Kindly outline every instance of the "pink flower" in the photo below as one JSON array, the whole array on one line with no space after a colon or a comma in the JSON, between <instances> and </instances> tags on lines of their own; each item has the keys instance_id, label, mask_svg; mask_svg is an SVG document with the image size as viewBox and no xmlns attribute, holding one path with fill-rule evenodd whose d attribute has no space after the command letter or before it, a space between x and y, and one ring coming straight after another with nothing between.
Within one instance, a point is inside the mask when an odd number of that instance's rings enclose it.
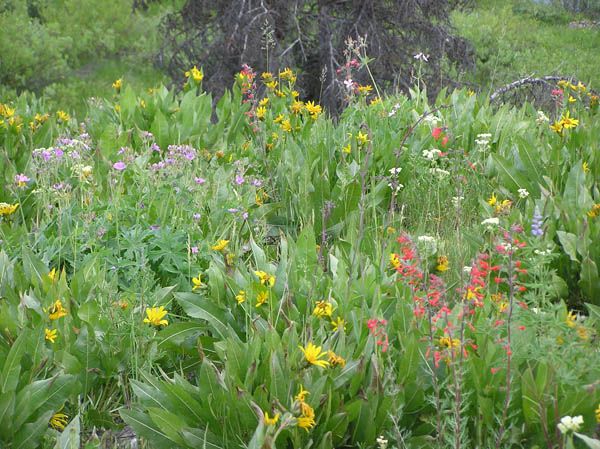
<instances>
[{"instance_id":1,"label":"pink flower","mask_svg":"<svg viewBox=\"0 0 600 449\"><path fill-rule=\"evenodd\" d=\"M125 162L120 161L119 161L112 165L115 170L122 171L128 166L124 163Z\"/></svg>"},{"instance_id":2,"label":"pink flower","mask_svg":"<svg viewBox=\"0 0 600 449\"><path fill-rule=\"evenodd\" d=\"M17 174L14 179L17 186L21 188L25 187L30 180L26 175L22 174Z\"/></svg>"},{"instance_id":3,"label":"pink flower","mask_svg":"<svg viewBox=\"0 0 600 449\"><path fill-rule=\"evenodd\" d=\"M437 140L440 138L443 132L443 128L441 128L437 127L433 129L431 134L434 139Z\"/></svg>"},{"instance_id":4,"label":"pink flower","mask_svg":"<svg viewBox=\"0 0 600 449\"><path fill-rule=\"evenodd\" d=\"M194 246L195 247L191 247L191 253L193 254L197 254L199 250L198 247Z\"/></svg>"}]
</instances>

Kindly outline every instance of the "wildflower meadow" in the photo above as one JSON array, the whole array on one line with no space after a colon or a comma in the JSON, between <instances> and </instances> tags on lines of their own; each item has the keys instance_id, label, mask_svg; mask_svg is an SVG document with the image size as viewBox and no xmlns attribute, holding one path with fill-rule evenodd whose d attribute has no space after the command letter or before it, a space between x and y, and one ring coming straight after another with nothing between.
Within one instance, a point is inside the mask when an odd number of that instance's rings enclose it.
<instances>
[{"instance_id":1,"label":"wildflower meadow","mask_svg":"<svg viewBox=\"0 0 600 449\"><path fill-rule=\"evenodd\" d=\"M0 106L0 447L4 449L67 448L282 448L434 448L600 448L600 137L599 98L587 85L566 79L554 86L551 108L542 112L532 105L491 105L486 97L467 90L442 91L433 102L422 85L406 95L381 96L375 85L354 83L352 73L365 65L354 59L344 66L345 110L332 119L317 101L303 97L296 89L297 72L256 73L245 65L217 102L201 87L211 68L190 67L182 90L160 86L136 91L125 78L114 81L111 99L91 99L84 117L46 107L44 99L25 94Z\"/></svg>"}]
</instances>

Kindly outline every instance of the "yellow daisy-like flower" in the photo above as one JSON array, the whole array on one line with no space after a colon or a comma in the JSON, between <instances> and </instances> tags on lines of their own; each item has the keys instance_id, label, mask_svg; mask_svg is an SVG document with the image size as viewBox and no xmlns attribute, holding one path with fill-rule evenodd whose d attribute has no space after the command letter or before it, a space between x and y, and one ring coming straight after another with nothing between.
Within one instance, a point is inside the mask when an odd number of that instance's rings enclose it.
<instances>
[{"instance_id":1,"label":"yellow daisy-like flower","mask_svg":"<svg viewBox=\"0 0 600 449\"><path fill-rule=\"evenodd\" d=\"M597 409L595 411L595 416L597 423L600 423L600 404L599 404Z\"/></svg>"},{"instance_id":2,"label":"yellow daisy-like flower","mask_svg":"<svg viewBox=\"0 0 600 449\"><path fill-rule=\"evenodd\" d=\"M275 414L271 419L266 411L264 414L264 421L266 425L272 426L276 425L279 419L280 415L279 413Z\"/></svg>"},{"instance_id":3,"label":"yellow daisy-like flower","mask_svg":"<svg viewBox=\"0 0 600 449\"><path fill-rule=\"evenodd\" d=\"M574 103L578 100L577 99L570 95L569 94L568 101L570 103Z\"/></svg>"},{"instance_id":4,"label":"yellow daisy-like flower","mask_svg":"<svg viewBox=\"0 0 600 449\"><path fill-rule=\"evenodd\" d=\"M117 91L115 92L119 93L122 87L122 80L121 78L116 80L112 83L112 87Z\"/></svg>"},{"instance_id":5,"label":"yellow daisy-like flower","mask_svg":"<svg viewBox=\"0 0 600 449\"><path fill-rule=\"evenodd\" d=\"M45 331L45 340L49 341L52 343L54 343L57 337L57 330L55 329L50 329L46 328Z\"/></svg>"},{"instance_id":6,"label":"yellow daisy-like flower","mask_svg":"<svg viewBox=\"0 0 600 449\"><path fill-rule=\"evenodd\" d=\"M192 280L193 286L192 291L196 291L202 288L204 285L201 280L201 273L199 273L197 277L192 278Z\"/></svg>"},{"instance_id":7,"label":"yellow daisy-like flower","mask_svg":"<svg viewBox=\"0 0 600 449\"><path fill-rule=\"evenodd\" d=\"M5 104L0 103L0 116L2 116L7 119L13 117L16 111L16 109L9 106Z\"/></svg>"},{"instance_id":8,"label":"yellow daisy-like flower","mask_svg":"<svg viewBox=\"0 0 600 449\"><path fill-rule=\"evenodd\" d=\"M285 93L281 90L280 89L276 89L274 92L276 96L281 98L285 97Z\"/></svg>"},{"instance_id":9,"label":"yellow daisy-like flower","mask_svg":"<svg viewBox=\"0 0 600 449\"><path fill-rule=\"evenodd\" d=\"M276 124L278 124L282 122L285 118L286 117L282 114L280 114L272 121Z\"/></svg>"},{"instance_id":10,"label":"yellow daisy-like flower","mask_svg":"<svg viewBox=\"0 0 600 449\"><path fill-rule=\"evenodd\" d=\"M447 256L440 256L439 258L438 256L436 270L440 272L444 272L448 270L449 268L449 262Z\"/></svg>"},{"instance_id":11,"label":"yellow daisy-like flower","mask_svg":"<svg viewBox=\"0 0 600 449\"><path fill-rule=\"evenodd\" d=\"M264 107L266 107L269 102L269 98L267 96L259 101L259 106Z\"/></svg>"},{"instance_id":12,"label":"yellow daisy-like flower","mask_svg":"<svg viewBox=\"0 0 600 449\"><path fill-rule=\"evenodd\" d=\"M590 169L589 170L589 165L585 160L582 164L582 168L584 173L588 173Z\"/></svg>"},{"instance_id":13,"label":"yellow daisy-like flower","mask_svg":"<svg viewBox=\"0 0 600 449\"><path fill-rule=\"evenodd\" d=\"M357 142L360 146L367 145L365 144L369 141L368 139L368 135L359 131L356 137Z\"/></svg>"},{"instance_id":14,"label":"yellow daisy-like flower","mask_svg":"<svg viewBox=\"0 0 600 449\"><path fill-rule=\"evenodd\" d=\"M256 110L256 117L261 120L263 120L265 116L267 111L266 107L262 106L259 106Z\"/></svg>"},{"instance_id":15,"label":"yellow daisy-like flower","mask_svg":"<svg viewBox=\"0 0 600 449\"><path fill-rule=\"evenodd\" d=\"M265 285L269 287L273 287L276 281L276 277L264 271L255 271L254 274L259 278L261 285Z\"/></svg>"},{"instance_id":16,"label":"yellow daisy-like flower","mask_svg":"<svg viewBox=\"0 0 600 449\"><path fill-rule=\"evenodd\" d=\"M202 69L198 69L195 65L190 70L185 72L185 74L186 78L190 79L190 78L195 82L193 83L198 84L203 80L204 76Z\"/></svg>"},{"instance_id":17,"label":"yellow daisy-like flower","mask_svg":"<svg viewBox=\"0 0 600 449\"><path fill-rule=\"evenodd\" d=\"M342 152L347 154L351 153L352 148L350 143L348 144L342 148Z\"/></svg>"},{"instance_id":18,"label":"yellow daisy-like flower","mask_svg":"<svg viewBox=\"0 0 600 449\"><path fill-rule=\"evenodd\" d=\"M229 240L219 239L215 245L211 246L211 249L217 251L222 251L226 248L230 241Z\"/></svg>"},{"instance_id":19,"label":"yellow daisy-like flower","mask_svg":"<svg viewBox=\"0 0 600 449\"><path fill-rule=\"evenodd\" d=\"M332 327L333 327L333 331L336 332L341 329L346 330L346 324L345 320L340 317L337 317L335 320L331 321Z\"/></svg>"},{"instance_id":20,"label":"yellow daisy-like flower","mask_svg":"<svg viewBox=\"0 0 600 449\"><path fill-rule=\"evenodd\" d=\"M324 368L328 366L331 363L325 360L321 360L322 357L326 357L327 353L321 351L321 347L316 347L311 341L305 347L299 346L304 355L306 361L311 364Z\"/></svg>"},{"instance_id":21,"label":"yellow daisy-like flower","mask_svg":"<svg viewBox=\"0 0 600 449\"><path fill-rule=\"evenodd\" d=\"M491 206L495 206L497 202L497 197L496 199L495 193L492 193L491 197L487 200L487 203Z\"/></svg>"},{"instance_id":22,"label":"yellow daisy-like flower","mask_svg":"<svg viewBox=\"0 0 600 449\"><path fill-rule=\"evenodd\" d=\"M298 91L294 90L292 90L290 94L292 97L293 98L298 98L299 96L300 95Z\"/></svg>"},{"instance_id":23,"label":"yellow daisy-like flower","mask_svg":"<svg viewBox=\"0 0 600 449\"><path fill-rule=\"evenodd\" d=\"M288 132L288 133L292 131L292 127L291 123L289 119L285 119L281 124L281 128L284 132Z\"/></svg>"},{"instance_id":24,"label":"yellow daisy-like flower","mask_svg":"<svg viewBox=\"0 0 600 449\"><path fill-rule=\"evenodd\" d=\"M273 91L277 88L278 84L278 81L274 80L272 80L270 81L265 83L266 87L271 90Z\"/></svg>"},{"instance_id":25,"label":"yellow daisy-like flower","mask_svg":"<svg viewBox=\"0 0 600 449\"><path fill-rule=\"evenodd\" d=\"M18 208L19 207L19 203L14 204L12 205L4 202L0 202L0 217L12 215Z\"/></svg>"},{"instance_id":26,"label":"yellow daisy-like flower","mask_svg":"<svg viewBox=\"0 0 600 449\"><path fill-rule=\"evenodd\" d=\"M49 422L49 425L53 428L60 431L64 430L68 423L68 415L65 414L60 412L57 412L52 415Z\"/></svg>"},{"instance_id":27,"label":"yellow daisy-like flower","mask_svg":"<svg viewBox=\"0 0 600 449\"><path fill-rule=\"evenodd\" d=\"M363 94L367 94L373 90L373 87L370 85L359 85L358 88L359 93Z\"/></svg>"},{"instance_id":28,"label":"yellow daisy-like flower","mask_svg":"<svg viewBox=\"0 0 600 449\"><path fill-rule=\"evenodd\" d=\"M67 123L70 119L70 115L64 111L60 110L56 112L57 117L59 121Z\"/></svg>"},{"instance_id":29,"label":"yellow daisy-like flower","mask_svg":"<svg viewBox=\"0 0 600 449\"><path fill-rule=\"evenodd\" d=\"M596 218L597 217L600 215L600 203L598 203L594 205L593 204L592 209L590 209L587 213L588 217L592 218Z\"/></svg>"},{"instance_id":30,"label":"yellow daisy-like flower","mask_svg":"<svg viewBox=\"0 0 600 449\"><path fill-rule=\"evenodd\" d=\"M297 418L297 423L298 427L302 428L308 431L310 429L315 426L315 414L314 410L310 405L303 401L301 401L300 404L301 416Z\"/></svg>"},{"instance_id":31,"label":"yellow daisy-like flower","mask_svg":"<svg viewBox=\"0 0 600 449\"><path fill-rule=\"evenodd\" d=\"M320 317L331 317L332 315L333 310L333 306L330 302L326 301L322 300L324 301L318 301L316 304L312 314L315 316Z\"/></svg>"},{"instance_id":32,"label":"yellow daisy-like flower","mask_svg":"<svg viewBox=\"0 0 600 449\"><path fill-rule=\"evenodd\" d=\"M255 307L259 308L259 307L268 302L269 296L269 295L268 291L264 290L264 291L259 292L257 296L257 301Z\"/></svg>"},{"instance_id":33,"label":"yellow daisy-like flower","mask_svg":"<svg viewBox=\"0 0 600 449\"><path fill-rule=\"evenodd\" d=\"M50 320L56 320L67 315L68 314L67 310L63 307L61 299L57 299L49 309L48 311Z\"/></svg>"},{"instance_id":34,"label":"yellow daisy-like flower","mask_svg":"<svg viewBox=\"0 0 600 449\"><path fill-rule=\"evenodd\" d=\"M316 119L322 112L322 108L320 105L316 104L312 101L308 101L305 105L306 111L310 114L313 119Z\"/></svg>"},{"instance_id":35,"label":"yellow daisy-like flower","mask_svg":"<svg viewBox=\"0 0 600 449\"><path fill-rule=\"evenodd\" d=\"M266 81L270 80L274 77L273 76L271 72L264 72L261 74L261 78Z\"/></svg>"},{"instance_id":36,"label":"yellow daisy-like flower","mask_svg":"<svg viewBox=\"0 0 600 449\"><path fill-rule=\"evenodd\" d=\"M566 325L571 328L572 328L576 327L577 317L577 316L573 311L569 311L567 316L565 320Z\"/></svg>"},{"instance_id":37,"label":"yellow daisy-like flower","mask_svg":"<svg viewBox=\"0 0 600 449\"><path fill-rule=\"evenodd\" d=\"M306 390L304 390L302 385L300 385L300 390L296 396L295 395L294 399L299 402L304 402L306 397L306 396L310 394L310 392Z\"/></svg>"},{"instance_id":38,"label":"yellow daisy-like flower","mask_svg":"<svg viewBox=\"0 0 600 449\"><path fill-rule=\"evenodd\" d=\"M374 97L370 102L370 106L374 106L378 104L382 103L382 101L381 97Z\"/></svg>"},{"instance_id":39,"label":"yellow daisy-like flower","mask_svg":"<svg viewBox=\"0 0 600 449\"><path fill-rule=\"evenodd\" d=\"M236 300L238 304L241 304L246 301L246 294L244 290L240 290L238 294L235 297Z\"/></svg>"},{"instance_id":40,"label":"yellow daisy-like flower","mask_svg":"<svg viewBox=\"0 0 600 449\"><path fill-rule=\"evenodd\" d=\"M146 308L146 312L147 318L144 319L143 322L151 325L157 327L162 326L166 326L170 323L164 318L168 312L163 306L159 306L161 307Z\"/></svg>"},{"instance_id":41,"label":"yellow daisy-like flower","mask_svg":"<svg viewBox=\"0 0 600 449\"><path fill-rule=\"evenodd\" d=\"M54 284L58 278L58 273L56 269L57 268L52 268L52 269L47 275L47 276Z\"/></svg>"},{"instance_id":42,"label":"yellow daisy-like flower","mask_svg":"<svg viewBox=\"0 0 600 449\"><path fill-rule=\"evenodd\" d=\"M328 359L332 366L336 366L338 365L342 367L343 367L347 364L346 363L345 359L340 356L336 354L332 351L328 351Z\"/></svg>"},{"instance_id":43,"label":"yellow daisy-like flower","mask_svg":"<svg viewBox=\"0 0 600 449\"><path fill-rule=\"evenodd\" d=\"M395 253L391 253L389 257L390 264L394 269L398 269L401 265L401 263L399 255Z\"/></svg>"},{"instance_id":44,"label":"yellow daisy-like flower","mask_svg":"<svg viewBox=\"0 0 600 449\"><path fill-rule=\"evenodd\" d=\"M284 71L279 72L279 77L284 80L295 82L296 78L296 77L292 70L288 67L283 70Z\"/></svg>"},{"instance_id":45,"label":"yellow daisy-like flower","mask_svg":"<svg viewBox=\"0 0 600 449\"><path fill-rule=\"evenodd\" d=\"M585 341L589 340L590 336L588 330L583 326L577 326L576 331L576 332L578 336L581 340Z\"/></svg>"},{"instance_id":46,"label":"yellow daisy-like flower","mask_svg":"<svg viewBox=\"0 0 600 449\"><path fill-rule=\"evenodd\" d=\"M445 348L450 348L448 349L459 347L460 345L460 340L458 339L452 339L449 337L444 336L446 337L442 337L439 339L439 343L440 347Z\"/></svg>"},{"instance_id":47,"label":"yellow daisy-like flower","mask_svg":"<svg viewBox=\"0 0 600 449\"><path fill-rule=\"evenodd\" d=\"M556 121L549 127L555 132L560 135L562 135L563 128L563 124L562 121Z\"/></svg>"},{"instance_id":48,"label":"yellow daisy-like flower","mask_svg":"<svg viewBox=\"0 0 600 449\"><path fill-rule=\"evenodd\" d=\"M577 127L579 123L579 120L570 117L570 111L567 111L562 117L561 122L564 129L571 129Z\"/></svg>"},{"instance_id":49,"label":"yellow daisy-like flower","mask_svg":"<svg viewBox=\"0 0 600 449\"><path fill-rule=\"evenodd\" d=\"M304 108L304 103L301 101L294 101L291 106L290 108L293 114L297 114L301 112Z\"/></svg>"}]
</instances>

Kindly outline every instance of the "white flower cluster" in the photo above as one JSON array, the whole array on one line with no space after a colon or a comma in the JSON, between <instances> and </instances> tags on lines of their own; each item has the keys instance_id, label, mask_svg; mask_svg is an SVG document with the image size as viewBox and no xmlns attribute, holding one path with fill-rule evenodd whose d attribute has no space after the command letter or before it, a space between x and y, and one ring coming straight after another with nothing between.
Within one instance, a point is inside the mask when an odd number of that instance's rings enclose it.
<instances>
[{"instance_id":1,"label":"white flower cluster","mask_svg":"<svg viewBox=\"0 0 600 449\"><path fill-rule=\"evenodd\" d=\"M386 449L388 444L388 440L383 437L384 436L379 436L376 440L377 444L379 445L379 449Z\"/></svg>"},{"instance_id":2,"label":"white flower cluster","mask_svg":"<svg viewBox=\"0 0 600 449\"><path fill-rule=\"evenodd\" d=\"M492 136L490 133L480 133L475 140L476 145L479 152L486 152L490 147L490 140Z\"/></svg>"},{"instance_id":3,"label":"white flower cluster","mask_svg":"<svg viewBox=\"0 0 600 449\"><path fill-rule=\"evenodd\" d=\"M396 103L392 108L392 110L388 113L388 117L391 117L395 115L401 106L399 103Z\"/></svg>"},{"instance_id":4,"label":"white flower cluster","mask_svg":"<svg viewBox=\"0 0 600 449\"><path fill-rule=\"evenodd\" d=\"M541 125L550 121L549 119L543 111L537 111L537 115L536 122L538 125Z\"/></svg>"},{"instance_id":5,"label":"white flower cluster","mask_svg":"<svg viewBox=\"0 0 600 449\"><path fill-rule=\"evenodd\" d=\"M567 416L562 417L560 422L557 426L561 433L565 434L569 432L575 432L579 431L581 426L583 423L583 417L580 415L575 417Z\"/></svg>"},{"instance_id":6,"label":"white flower cluster","mask_svg":"<svg viewBox=\"0 0 600 449\"><path fill-rule=\"evenodd\" d=\"M430 114L426 116L425 116L423 120L426 123L428 123L435 127L440 121L441 123L441 118L434 114Z\"/></svg>"},{"instance_id":7,"label":"white flower cluster","mask_svg":"<svg viewBox=\"0 0 600 449\"><path fill-rule=\"evenodd\" d=\"M437 251L437 241L435 237L427 235L422 235L417 237L418 244L420 244L422 248L422 254L425 256L434 255Z\"/></svg>"},{"instance_id":8,"label":"white flower cluster","mask_svg":"<svg viewBox=\"0 0 600 449\"><path fill-rule=\"evenodd\" d=\"M426 160L432 161L438 157L439 157L442 152L438 149L432 148L434 149L427 150L423 150L422 155Z\"/></svg>"},{"instance_id":9,"label":"white flower cluster","mask_svg":"<svg viewBox=\"0 0 600 449\"><path fill-rule=\"evenodd\" d=\"M455 208L458 208L461 203L464 199L464 197L462 196L453 196L451 200Z\"/></svg>"},{"instance_id":10,"label":"white flower cluster","mask_svg":"<svg viewBox=\"0 0 600 449\"><path fill-rule=\"evenodd\" d=\"M520 198L523 199L528 197L529 196L529 192L524 188L520 188L519 190L518 188L518 193Z\"/></svg>"},{"instance_id":11,"label":"white flower cluster","mask_svg":"<svg viewBox=\"0 0 600 449\"><path fill-rule=\"evenodd\" d=\"M441 178L443 178L451 174L450 173L450 172L446 170L442 169L435 167L437 168L432 168L430 169L430 173L437 175Z\"/></svg>"},{"instance_id":12,"label":"white flower cluster","mask_svg":"<svg viewBox=\"0 0 600 449\"><path fill-rule=\"evenodd\" d=\"M389 170L390 173L392 177L392 181L388 183L388 186L396 193L397 193L405 186L397 181L397 178L400 173L402 169L401 167L396 167L398 168L393 168Z\"/></svg>"},{"instance_id":13,"label":"white flower cluster","mask_svg":"<svg viewBox=\"0 0 600 449\"><path fill-rule=\"evenodd\" d=\"M499 218L497 217L491 217L493 218L488 218L483 220L480 225L497 226L499 225Z\"/></svg>"},{"instance_id":14,"label":"white flower cluster","mask_svg":"<svg viewBox=\"0 0 600 449\"><path fill-rule=\"evenodd\" d=\"M420 52L414 55L414 59L419 60L424 62L428 62L429 55L425 55L424 53Z\"/></svg>"}]
</instances>

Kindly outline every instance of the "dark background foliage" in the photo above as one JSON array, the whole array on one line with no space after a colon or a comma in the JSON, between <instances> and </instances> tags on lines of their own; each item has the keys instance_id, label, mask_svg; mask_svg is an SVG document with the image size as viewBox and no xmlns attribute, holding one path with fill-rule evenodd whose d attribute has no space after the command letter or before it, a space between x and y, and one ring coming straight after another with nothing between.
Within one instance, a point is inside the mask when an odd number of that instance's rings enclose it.
<instances>
[{"instance_id":1,"label":"dark background foliage","mask_svg":"<svg viewBox=\"0 0 600 449\"><path fill-rule=\"evenodd\" d=\"M165 37L158 61L174 80L181 79L184 70L195 64L208 68L204 87L218 94L230 85L232 77L245 62L258 71L276 71L288 66L300 72L299 84L305 97L317 99L331 111L339 110L344 91L343 78L336 73L353 55L346 54L346 40L363 38L366 45L364 52L372 61L369 65L373 77L379 88L407 90L413 84L418 61L413 58L415 54L421 52L430 56L422 76L430 93L435 94L440 88L453 83L449 74L472 67L473 55L470 45L463 39L455 36L450 25L449 16L452 9L466 3L446 0L269 0L188 0L180 11L167 15L162 23L162 33ZM355 81L370 82L366 73L360 73Z\"/></svg>"}]
</instances>

